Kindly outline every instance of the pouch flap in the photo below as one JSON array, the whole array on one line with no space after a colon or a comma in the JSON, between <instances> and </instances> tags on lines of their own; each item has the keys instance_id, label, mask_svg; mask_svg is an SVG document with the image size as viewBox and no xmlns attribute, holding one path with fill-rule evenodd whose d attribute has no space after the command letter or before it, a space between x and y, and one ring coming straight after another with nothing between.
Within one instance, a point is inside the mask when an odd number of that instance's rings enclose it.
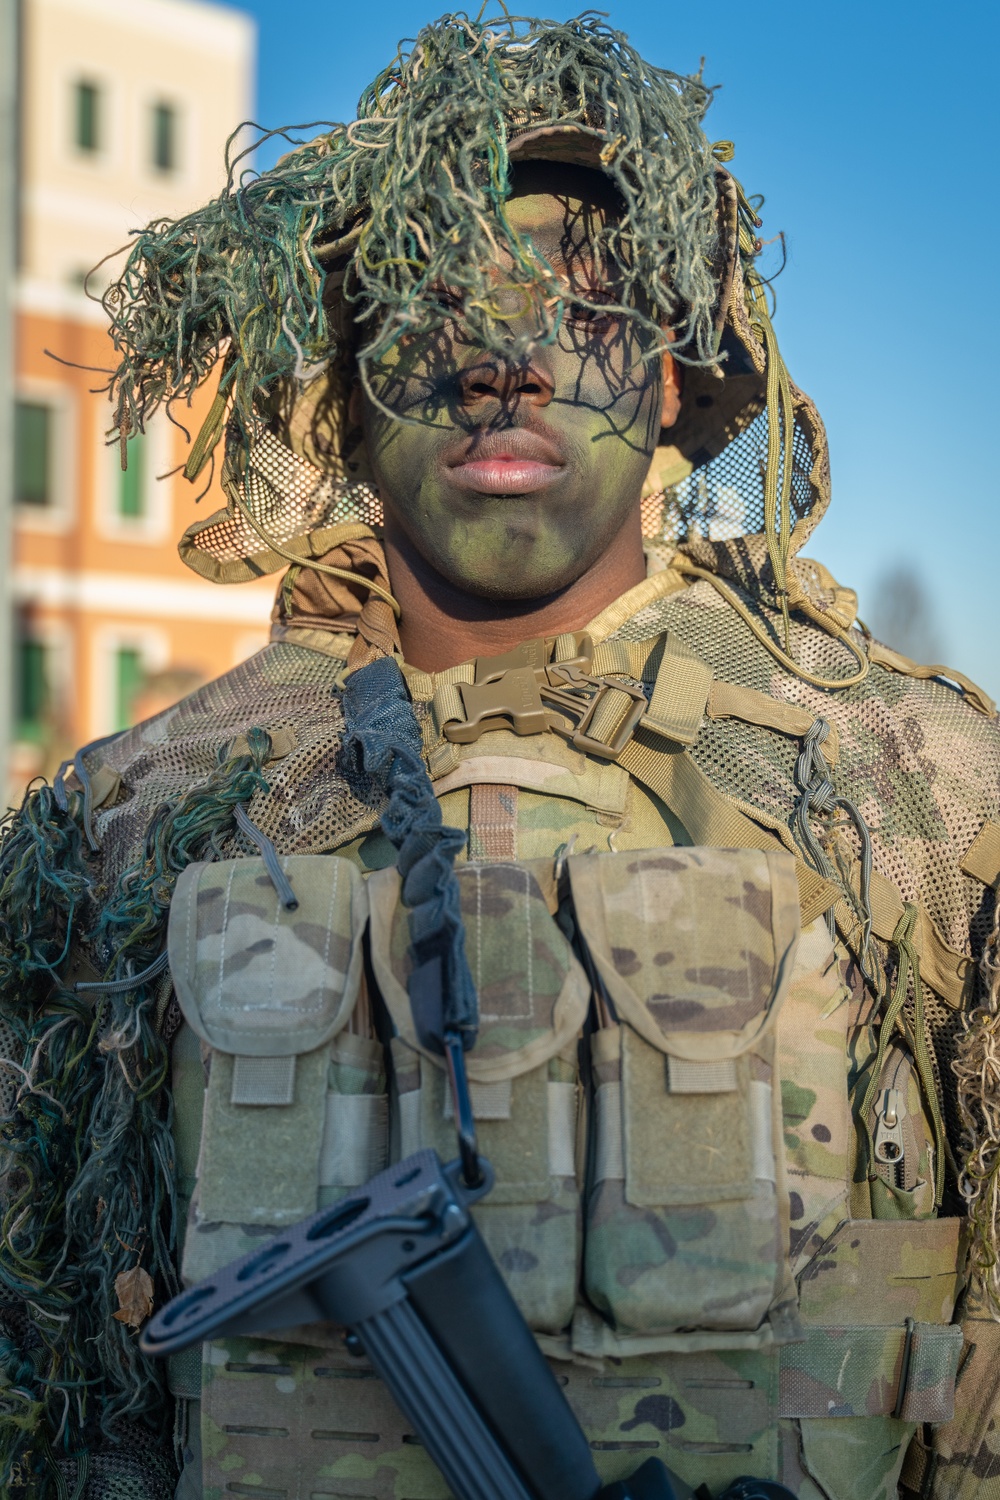
<instances>
[{"instance_id":1,"label":"pouch flap","mask_svg":"<svg viewBox=\"0 0 1000 1500\"><path fill-rule=\"evenodd\" d=\"M948 1324L964 1282L965 1254L964 1221L955 1217L921 1220L845 1220L824 1243L799 1275L801 1317L805 1323L817 1325L903 1325L908 1318L926 1324Z\"/></svg>"},{"instance_id":2,"label":"pouch flap","mask_svg":"<svg viewBox=\"0 0 1000 1500\"><path fill-rule=\"evenodd\" d=\"M249 1058L279 1058L308 1053L329 1041L346 1023L356 1000L362 956L361 941L367 918L367 896L361 873L347 860L330 855L294 855L280 859L299 903L296 910L285 909L259 857L189 865L180 875L170 907L168 937L169 966L182 1012L194 1031L217 1050Z\"/></svg>"},{"instance_id":3,"label":"pouch flap","mask_svg":"<svg viewBox=\"0 0 1000 1500\"><path fill-rule=\"evenodd\" d=\"M799 901L794 859L788 852L681 847L661 850L577 856L568 861L577 922L619 1019L661 1052L694 1062L740 1056L774 1023L789 983L799 934Z\"/></svg>"},{"instance_id":4,"label":"pouch flap","mask_svg":"<svg viewBox=\"0 0 1000 1500\"><path fill-rule=\"evenodd\" d=\"M475 1047L466 1057L468 1076L473 1083L495 1083L522 1075L546 1062L576 1037L586 1017L590 987L569 943L550 914L545 896L533 871L523 864L475 864L457 868L468 960L479 998L479 1032ZM393 867L372 874L368 882L372 927L371 951L375 976L400 1038L420 1052L405 985L412 966L406 910L399 899L399 876Z\"/></svg>"}]
</instances>

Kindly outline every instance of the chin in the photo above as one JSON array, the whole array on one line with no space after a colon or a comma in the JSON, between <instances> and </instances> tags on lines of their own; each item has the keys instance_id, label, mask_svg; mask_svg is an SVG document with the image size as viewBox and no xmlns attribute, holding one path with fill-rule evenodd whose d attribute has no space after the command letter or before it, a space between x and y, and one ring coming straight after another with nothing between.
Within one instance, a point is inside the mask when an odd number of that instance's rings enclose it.
<instances>
[{"instance_id":1,"label":"chin","mask_svg":"<svg viewBox=\"0 0 1000 1500\"><path fill-rule=\"evenodd\" d=\"M587 559L581 559L576 566L564 567L558 570L535 572L525 567L512 566L508 558L503 567L498 566L486 576L480 573L472 577L459 570L450 571L445 575L452 586L469 595L494 603L520 604L537 602L559 594L571 586L587 571L590 564Z\"/></svg>"}]
</instances>

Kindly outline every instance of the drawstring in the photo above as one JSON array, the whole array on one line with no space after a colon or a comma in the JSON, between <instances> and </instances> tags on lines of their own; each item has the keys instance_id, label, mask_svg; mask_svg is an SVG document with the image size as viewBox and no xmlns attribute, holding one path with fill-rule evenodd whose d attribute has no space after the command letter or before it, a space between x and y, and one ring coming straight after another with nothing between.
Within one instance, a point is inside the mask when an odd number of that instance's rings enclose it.
<instances>
[{"instance_id":1,"label":"drawstring","mask_svg":"<svg viewBox=\"0 0 1000 1500\"><path fill-rule=\"evenodd\" d=\"M806 732L795 770L795 779L803 794L795 812L801 843L812 857L817 871L828 878L836 878L836 872L811 827L809 815L830 816L839 809L848 816L856 829L861 847L860 876L857 903L862 932L858 961L862 975L871 985L876 983L871 967L871 937L873 920L870 893L872 870L872 851L870 835L864 819L853 801L837 794L821 747L828 737L831 726L822 718L817 718ZM826 915L832 937L836 934L833 908Z\"/></svg>"},{"instance_id":2,"label":"drawstring","mask_svg":"<svg viewBox=\"0 0 1000 1500\"><path fill-rule=\"evenodd\" d=\"M282 904L286 910L293 911L297 909L299 904L291 884L280 863L276 849L272 841L249 817L242 804L237 804L234 810L236 825L257 847L261 855L265 868Z\"/></svg>"}]
</instances>

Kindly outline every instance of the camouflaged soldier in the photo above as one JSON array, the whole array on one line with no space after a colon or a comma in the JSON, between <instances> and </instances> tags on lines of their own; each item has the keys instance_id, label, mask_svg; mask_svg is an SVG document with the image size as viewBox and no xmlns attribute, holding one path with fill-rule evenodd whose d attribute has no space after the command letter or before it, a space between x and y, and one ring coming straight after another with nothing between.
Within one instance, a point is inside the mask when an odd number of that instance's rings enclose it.
<instances>
[{"instance_id":1,"label":"camouflaged soldier","mask_svg":"<svg viewBox=\"0 0 1000 1500\"><path fill-rule=\"evenodd\" d=\"M478 994L478 1040L466 1057L481 1145L498 1174L478 1222L610 1480L652 1453L716 1497L740 1474L781 1481L803 1500L1000 1497L995 1221L1000 739L993 704L959 673L910 663L855 623L855 596L800 551L829 502L827 447L816 408L787 378L768 314L754 211L700 126L710 96L700 81L653 70L600 22L488 24L450 18L430 28L362 97L358 122L318 138L185 220L150 227L106 300L122 362L111 387L122 440L162 402L182 402L215 369L220 392L187 466L193 478L221 442L228 508L187 531L181 554L202 575L229 584L282 569L271 645L233 672L126 734L86 749L12 819L3 855L3 1485L12 1496L159 1497L178 1496L444 1498L443 1482L373 1373L327 1325L213 1343L162 1370L138 1354L135 1332L153 1305L424 1143L454 1154L442 1060L422 1044L406 987L412 952L381 775L344 752L343 684L387 657L400 664L444 823L455 828L466 959Z\"/></svg>"}]
</instances>

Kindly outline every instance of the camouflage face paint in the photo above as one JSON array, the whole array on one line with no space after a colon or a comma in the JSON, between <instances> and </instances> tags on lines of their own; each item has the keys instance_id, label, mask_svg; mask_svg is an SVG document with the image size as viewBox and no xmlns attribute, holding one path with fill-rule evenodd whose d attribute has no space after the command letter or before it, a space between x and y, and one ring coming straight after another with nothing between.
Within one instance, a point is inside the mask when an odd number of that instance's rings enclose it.
<instances>
[{"instance_id":1,"label":"camouflage face paint","mask_svg":"<svg viewBox=\"0 0 1000 1500\"><path fill-rule=\"evenodd\" d=\"M613 193L595 173L535 164L522 172L507 211L510 222L551 265L567 303L564 321L553 343L531 346L523 360L488 357L463 332L460 316L399 346L375 371L371 387L378 403L364 399L364 424L390 540L403 538L452 585L479 597L514 600L546 597L569 586L597 563L620 528L638 524L638 499L660 431L662 368L658 358L643 360L649 338L629 318L583 307L573 299L614 300L613 273L595 264L590 245L593 229L617 212ZM529 342L538 333L538 310L522 290L506 281L508 262L498 266L496 295L513 338ZM442 304L460 314L460 298L442 288Z\"/></svg>"}]
</instances>

